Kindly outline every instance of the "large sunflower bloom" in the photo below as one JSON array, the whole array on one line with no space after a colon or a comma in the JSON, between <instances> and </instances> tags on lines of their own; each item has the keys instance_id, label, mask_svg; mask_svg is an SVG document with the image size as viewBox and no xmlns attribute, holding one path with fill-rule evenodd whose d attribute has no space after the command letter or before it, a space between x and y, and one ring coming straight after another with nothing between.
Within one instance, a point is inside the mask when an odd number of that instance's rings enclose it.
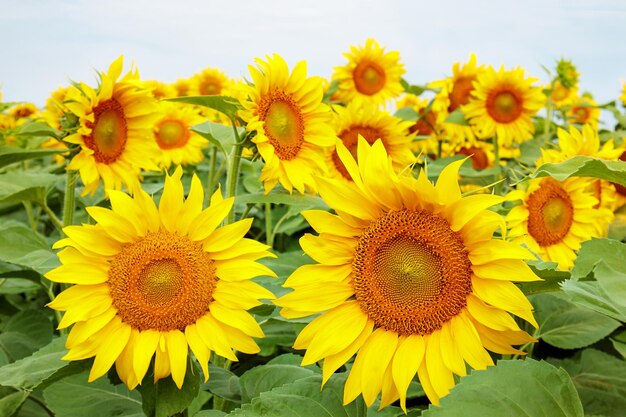
<instances>
[{"instance_id":1,"label":"large sunflower bloom","mask_svg":"<svg viewBox=\"0 0 626 417\"><path fill-rule=\"evenodd\" d=\"M363 46L351 46L350 52L343 54L348 60L347 65L335 67L332 79L338 81L338 92L333 96L344 103L357 102L369 102L377 104L383 104L392 99L399 96L404 90L400 82L402 76L405 72L404 65L400 63L400 54L396 51L385 52L375 39L368 39Z\"/></svg>"},{"instance_id":2,"label":"large sunflower bloom","mask_svg":"<svg viewBox=\"0 0 626 417\"><path fill-rule=\"evenodd\" d=\"M322 103L323 93L322 82L319 77L306 78L306 61L301 61L295 66L291 74L284 59L275 53L265 61L261 59L256 59L259 68L248 66L255 85L246 87L249 99L242 102L245 110L240 112L240 116L247 122L247 130L258 132L252 139L265 162L260 179L264 184L266 194L279 182L290 192L294 188L303 194L306 190L315 191L314 174L326 170L322 148L333 146L336 138L329 124L331 115L328 106Z\"/></svg>"},{"instance_id":3,"label":"large sunflower bloom","mask_svg":"<svg viewBox=\"0 0 626 417\"><path fill-rule=\"evenodd\" d=\"M471 93L471 97L469 103L461 107L463 112L477 132L479 138L485 139L497 136L499 143L509 147L513 143L520 143L532 137L534 130L534 126L530 116L534 116L543 105L545 100L540 88L531 86L537 79L533 78L525 78L524 70L519 67L513 70L507 71L502 66L497 73L493 67L488 67L485 71L477 75L477 81L473 84L475 88Z\"/></svg>"},{"instance_id":4,"label":"large sunflower bloom","mask_svg":"<svg viewBox=\"0 0 626 417\"><path fill-rule=\"evenodd\" d=\"M476 144L476 136L472 127L470 126L447 122L446 120L450 114L469 102L478 74L485 70L482 66L477 66L475 54L471 53L469 62L462 65L458 62L453 65L453 73L452 77L430 83L428 86L441 89L436 95L432 106L433 110L437 115L437 123L441 126L445 133L445 137L455 146L470 146Z\"/></svg>"},{"instance_id":5,"label":"large sunflower bloom","mask_svg":"<svg viewBox=\"0 0 626 417\"><path fill-rule=\"evenodd\" d=\"M69 350L64 360L76 360L95 357L89 377L89 382L105 374L114 363L121 379L132 389L142 381L154 356L154 381L171 375L178 387L182 387L187 365L188 347L193 352L208 379L208 362L211 351L230 360L237 360L232 349L246 353L257 353L259 349L252 337L263 337L263 332L252 316L245 311L259 304L259 298L274 298L270 292L249 279L258 275L275 275L267 268L254 261L270 255L267 246L243 237L251 227L252 219L247 219L222 227L218 227L233 206L233 198L223 199L219 190L212 196L210 206L202 211L204 193L199 179L194 175L188 197L184 200L181 179L182 170L178 168L172 177L168 176L158 209L149 195L139 188L133 198L119 191L109 190L112 210L93 206L86 210L98 224L66 227L63 231L68 237L57 242L54 248L65 247L59 254L62 265L46 274L47 278L55 282L76 284L60 294L48 306L65 312L58 328L74 325L65 344Z\"/></svg>"},{"instance_id":6,"label":"large sunflower bloom","mask_svg":"<svg viewBox=\"0 0 626 417\"><path fill-rule=\"evenodd\" d=\"M522 204L513 207L506 217L510 230L510 236L515 237L517 242L522 243L545 260L557 262L560 269L570 269L576 257L575 253L580 247L583 241L602 236L602 232L613 219L613 212L604 208L596 208L599 202L590 189L594 188L592 180L576 177L560 181L549 177L530 180L527 190L518 189L509 193L507 199L511 201L521 200Z\"/></svg>"},{"instance_id":7,"label":"large sunflower bloom","mask_svg":"<svg viewBox=\"0 0 626 417\"><path fill-rule=\"evenodd\" d=\"M509 312L521 317L536 326L531 305L523 294L511 281L533 281L538 279L521 259L532 258L532 254L522 247L491 236L503 223L502 217L486 209L502 201L500 196L482 194L463 198L457 181L459 168L463 161L454 162L443 171L436 185L430 184L423 170L417 178L395 175L381 141L371 147L362 139L359 144L359 166L342 144L338 144L338 151L354 182L326 179L319 179L319 194L338 215L316 210L302 213L320 236L306 235L299 240L304 251L319 264L300 266L283 285L296 290L276 300L284 317L294 318L323 313L303 329L293 345L297 349L306 349L303 366L323 359L323 382L356 353L344 391L344 403L349 403L361 393L369 407L382 390L381 408L398 399L405 410L407 389L416 372L428 397L436 404L454 384L453 374L466 375L466 362L474 369L482 369L494 363L485 348L498 353L518 352L511 345L533 341L528 334L520 330Z\"/></svg>"},{"instance_id":8,"label":"large sunflower bloom","mask_svg":"<svg viewBox=\"0 0 626 417\"><path fill-rule=\"evenodd\" d=\"M357 144L359 136L363 137L368 143L372 144L379 138L393 162L394 169L400 171L415 161L415 156L411 150L413 134L408 133L413 123L399 119L371 104L358 105L350 102L347 107L334 106L335 114L334 122L336 134L358 162ZM349 181L353 180L334 149L329 155L328 163L330 176L344 178Z\"/></svg>"},{"instance_id":9,"label":"large sunflower bloom","mask_svg":"<svg viewBox=\"0 0 626 417\"><path fill-rule=\"evenodd\" d=\"M132 192L139 188L139 176L141 169L157 169L152 160L159 149L149 135L156 113L156 103L148 90L138 88L138 75L136 71L129 72L118 81L123 68L123 57L121 56L111 64L107 73L102 73L98 91L81 82L79 88L73 87L69 93L70 99L63 104L78 117L80 126L78 132L63 139L67 142L80 145L81 150L69 163L67 170L78 170L85 187L83 194L94 194L102 178L105 189L121 189L123 184Z\"/></svg>"},{"instance_id":10,"label":"large sunflower bloom","mask_svg":"<svg viewBox=\"0 0 626 417\"><path fill-rule=\"evenodd\" d=\"M196 164L202 161L204 157L202 149L210 144L207 140L189 129L193 126L201 123L205 120L197 113L193 107L185 105L180 105L176 103L163 102L159 103L161 111L161 116L154 125L153 132L154 138L161 151L155 160L161 168L169 168L171 164L180 165Z\"/></svg>"}]
</instances>

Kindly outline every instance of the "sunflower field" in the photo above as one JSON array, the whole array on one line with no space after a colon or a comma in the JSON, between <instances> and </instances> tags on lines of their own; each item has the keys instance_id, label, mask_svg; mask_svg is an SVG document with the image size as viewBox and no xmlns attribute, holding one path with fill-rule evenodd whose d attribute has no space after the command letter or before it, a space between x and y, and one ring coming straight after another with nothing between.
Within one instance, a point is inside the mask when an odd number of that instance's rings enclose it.
<instances>
[{"instance_id":1,"label":"sunflower field","mask_svg":"<svg viewBox=\"0 0 626 417\"><path fill-rule=\"evenodd\" d=\"M618 417L626 414L626 88L610 103L598 103L582 87L575 64L563 58L547 69L541 82L522 69L484 64L474 55L453 65L447 78L428 82L407 81L400 53L369 39L348 49L328 80L308 74L305 60L290 67L278 53L252 60L245 77L237 79L212 66L173 83L143 79L119 57L92 82L73 81L51 93L43 108L24 102L0 102L0 417L220 417L318 417L473 416Z\"/></svg>"}]
</instances>

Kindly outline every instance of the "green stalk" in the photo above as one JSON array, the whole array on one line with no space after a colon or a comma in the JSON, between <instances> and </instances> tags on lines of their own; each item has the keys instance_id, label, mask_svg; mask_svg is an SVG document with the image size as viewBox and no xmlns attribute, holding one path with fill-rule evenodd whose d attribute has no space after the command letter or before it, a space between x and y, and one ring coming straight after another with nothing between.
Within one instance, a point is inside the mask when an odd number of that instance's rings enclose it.
<instances>
[{"instance_id":1,"label":"green stalk","mask_svg":"<svg viewBox=\"0 0 626 417\"><path fill-rule=\"evenodd\" d=\"M240 138L235 123L231 119L233 128L235 142L231 156L227 176L227 191L226 198L235 197L237 193L237 189L240 163L243 147L243 142ZM234 205L227 217L227 224L233 223L234 219Z\"/></svg>"},{"instance_id":2,"label":"green stalk","mask_svg":"<svg viewBox=\"0 0 626 417\"><path fill-rule=\"evenodd\" d=\"M231 365L231 361L218 355L214 354L213 359L213 363L217 366L222 368L229 371ZM217 396L213 396L213 409L217 410L224 411L226 407L227 400Z\"/></svg>"},{"instance_id":3,"label":"green stalk","mask_svg":"<svg viewBox=\"0 0 626 417\"><path fill-rule=\"evenodd\" d=\"M207 194L212 195L214 191L216 178L217 156L217 148L214 144L211 151L211 160L208 181Z\"/></svg>"},{"instance_id":4,"label":"green stalk","mask_svg":"<svg viewBox=\"0 0 626 417\"><path fill-rule=\"evenodd\" d=\"M550 96L547 97L546 110L546 117L544 123L544 145L550 142L550 128L552 116L553 109L553 105L551 97L552 91L554 87L554 81L552 81L550 91Z\"/></svg>"},{"instance_id":5,"label":"green stalk","mask_svg":"<svg viewBox=\"0 0 626 417\"><path fill-rule=\"evenodd\" d=\"M75 194L76 184L78 177L78 171L74 170L68 170L66 174L66 184L64 200L63 211L63 226L68 226L73 224L74 215L75 207Z\"/></svg>"},{"instance_id":6,"label":"green stalk","mask_svg":"<svg viewBox=\"0 0 626 417\"><path fill-rule=\"evenodd\" d=\"M62 230L64 226L63 222L57 217L55 213L51 210L47 204L47 202L44 198L44 201L41 202L41 206L43 210L49 217L51 221L61 234L62 232L63 234Z\"/></svg>"},{"instance_id":7,"label":"green stalk","mask_svg":"<svg viewBox=\"0 0 626 417\"><path fill-rule=\"evenodd\" d=\"M269 203L265 203L265 215L266 237L266 244L271 247L273 246L273 241L272 220L271 207L271 203L267 202Z\"/></svg>"},{"instance_id":8,"label":"green stalk","mask_svg":"<svg viewBox=\"0 0 626 417\"><path fill-rule=\"evenodd\" d=\"M493 138L494 153L495 159L495 164L498 169L498 173L496 179L497 182L494 188L497 195L501 195L502 187L503 183L501 181L503 174L502 168L500 162L500 156L498 138L496 134Z\"/></svg>"}]
</instances>

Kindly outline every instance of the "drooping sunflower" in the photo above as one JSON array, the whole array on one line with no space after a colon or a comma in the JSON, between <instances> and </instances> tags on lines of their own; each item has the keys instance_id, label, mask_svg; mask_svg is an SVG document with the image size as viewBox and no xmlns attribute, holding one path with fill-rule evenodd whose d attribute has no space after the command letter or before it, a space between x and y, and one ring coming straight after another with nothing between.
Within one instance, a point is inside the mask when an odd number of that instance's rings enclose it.
<instances>
[{"instance_id":1,"label":"drooping sunflower","mask_svg":"<svg viewBox=\"0 0 626 417\"><path fill-rule=\"evenodd\" d=\"M64 104L67 109L79 118L80 127L76 133L63 139L67 142L80 145L81 151L68 163L67 170L79 170L84 186L84 194L94 194L102 178L105 189L121 189L124 184L131 193L139 188L139 176L141 169L157 169L153 161L158 149L150 135L157 108L156 103L148 90L137 87L139 78L136 71L130 71L118 80L122 72L123 55L111 64L107 73L100 74L100 84L97 90L81 82L77 88L73 86L68 94L70 97Z\"/></svg>"},{"instance_id":2,"label":"drooping sunflower","mask_svg":"<svg viewBox=\"0 0 626 417\"><path fill-rule=\"evenodd\" d=\"M523 69L519 67L513 70L507 71L502 67L496 72L494 68L490 66L483 72L477 75L477 80L473 84L475 88L471 93L470 101L461 108L463 112L474 128L479 138L485 139L497 136L499 143L509 147L514 143L520 143L531 138L534 131L534 127L531 117L543 106L545 99L540 88L531 85L537 80L533 78L526 78Z\"/></svg>"},{"instance_id":3,"label":"drooping sunflower","mask_svg":"<svg viewBox=\"0 0 626 417\"><path fill-rule=\"evenodd\" d=\"M47 273L45 277L54 282L75 284L57 296L49 305L52 309L66 311L58 327L65 328L73 324L66 343L69 350L64 360L75 360L96 357L89 376L90 382L102 376L115 364L118 375L131 390L142 382L154 356L154 381L171 375L178 388L182 386L186 370L189 347L197 359L207 380L209 376L208 363L211 352L231 360L237 360L232 349L250 354L260 351L252 337L263 337L263 332L255 320L246 310L260 304L259 298L273 298L271 293L249 279L259 275L275 276L273 272L255 260L272 255L266 250L270 247L244 237L251 225L253 219L245 219L223 227L218 227L233 206L233 198L223 199L219 189L211 198L210 206L203 210L204 191L199 179L194 175L188 197L184 199L180 166L172 176L166 178L164 190L158 208L148 194L140 189L131 197L121 191L109 190L112 210L100 207L90 207L86 210L97 223L93 225L69 226L63 229L68 237L57 242L55 248L64 248L58 255L62 265Z\"/></svg>"},{"instance_id":4,"label":"drooping sunflower","mask_svg":"<svg viewBox=\"0 0 626 417\"><path fill-rule=\"evenodd\" d=\"M591 125L594 129L598 129L600 114L600 109L598 108L598 104L589 94L583 94L583 95L574 99L571 108L566 113L569 122L582 125L587 124Z\"/></svg>"},{"instance_id":5,"label":"drooping sunflower","mask_svg":"<svg viewBox=\"0 0 626 417\"><path fill-rule=\"evenodd\" d=\"M571 268L581 243L594 237L602 237L602 232L613 220L613 212L605 208L595 208L599 203L593 192L593 180L575 177L560 181L551 177L532 179L525 190L519 189L509 193L507 199L511 201L519 201L523 203L512 208L506 217L510 230L510 236L514 237L516 242L525 244L528 248L546 260L558 263L558 268L565 270Z\"/></svg>"},{"instance_id":6,"label":"drooping sunflower","mask_svg":"<svg viewBox=\"0 0 626 417\"><path fill-rule=\"evenodd\" d=\"M471 126L455 123L445 122L449 115L469 102L471 94L474 89L473 83L477 80L478 74L485 70L483 66L477 66L475 54L472 53L468 62L462 65L458 62L453 65L453 73L452 77L430 83L428 86L441 89L435 96L432 107L437 116L437 123L442 127L446 139L454 146L473 146L476 142L476 136Z\"/></svg>"},{"instance_id":7,"label":"drooping sunflower","mask_svg":"<svg viewBox=\"0 0 626 417\"><path fill-rule=\"evenodd\" d=\"M344 145L352 154L354 158L358 161L357 145L359 136L363 137L368 143L373 144L376 140L380 139L393 162L394 169L399 171L405 168L415 161L415 156L411 150L413 134L408 133L414 123L399 119L371 104L361 104L351 103L346 107L338 106L334 107L335 114L334 123L336 135L342 141ZM335 150L328 153L329 176L337 177L352 181L351 177Z\"/></svg>"},{"instance_id":8,"label":"drooping sunflower","mask_svg":"<svg viewBox=\"0 0 626 417\"><path fill-rule=\"evenodd\" d=\"M381 141L371 146L361 138L359 145L359 166L345 147L338 143L338 152L354 183L333 179L319 179L319 194L337 214L316 210L302 212L319 236L307 234L299 240L303 250L318 263L299 267L283 285L295 290L276 300L284 317L295 318L320 313L297 337L294 348L306 350L303 366L323 359L323 382L356 353L344 391L344 403L349 403L362 393L367 405L371 405L382 390L381 408L398 399L405 410L407 389L416 372L428 397L436 404L454 385L453 374L466 375L466 362L474 369L482 369L494 363L485 348L498 353L518 352L510 346L534 340L519 328L509 313L519 316L536 326L531 305L523 294L511 281L529 281L538 280L522 259L532 258L532 253L519 246L491 236L504 223L498 214L486 209L504 200L499 196L484 194L462 198L457 180L459 167L464 161L456 161L444 169L436 185L431 184L422 170L418 178L395 174Z\"/></svg>"},{"instance_id":9,"label":"drooping sunflower","mask_svg":"<svg viewBox=\"0 0 626 417\"><path fill-rule=\"evenodd\" d=\"M331 115L329 107L322 103L323 92L320 77L306 77L306 61L297 63L290 75L287 64L281 56L275 54L264 59L256 59L258 68L249 65L249 70L255 86L246 86L248 99L242 102L244 109L239 115L247 122L247 131L257 131L256 136L252 139L265 162L260 179L264 184L266 194L279 182L286 189L291 192L293 188L303 193L307 190L315 192L314 174L325 171L324 148L334 146L336 138L330 124Z\"/></svg>"},{"instance_id":10,"label":"drooping sunflower","mask_svg":"<svg viewBox=\"0 0 626 417\"><path fill-rule=\"evenodd\" d=\"M598 132L589 125L584 125L580 131L574 126L570 126L569 132L559 128L557 131L559 149L541 149L542 156L537 164L562 162L577 156L587 156L594 157L606 160L618 160L624 149L615 147L612 138L601 145ZM613 211L618 207L620 198L615 186L610 182L599 179L592 179L590 191L598 200L598 205L593 208L603 207ZM599 228L599 232L602 236L607 232L606 223L602 222L596 224Z\"/></svg>"},{"instance_id":11,"label":"drooping sunflower","mask_svg":"<svg viewBox=\"0 0 626 417\"><path fill-rule=\"evenodd\" d=\"M332 79L338 81L338 92L333 96L344 103L357 102L370 102L376 104L383 104L392 99L399 96L404 90L400 82L402 76L405 72L404 65L400 63L400 57L399 52L395 51L386 52L375 39L367 39L364 46L350 46L350 52L343 54L348 60L347 65L335 67Z\"/></svg>"},{"instance_id":12,"label":"drooping sunflower","mask_svg":"<svg viewBox=\"0 0 626 417\"><path fill-rule=\"evenodd\" d=\"M201 123L205 120L197 113L193 107L169 102L159 102L161 116L154 125L153 132L153 136L160 150L160 154L156 158L157 164L162 168L169 168L172 164L179 165L198 164L204 157L202 149L210 144L207 140L189 129L193 126Z\"/></svg>"}]
</instances>

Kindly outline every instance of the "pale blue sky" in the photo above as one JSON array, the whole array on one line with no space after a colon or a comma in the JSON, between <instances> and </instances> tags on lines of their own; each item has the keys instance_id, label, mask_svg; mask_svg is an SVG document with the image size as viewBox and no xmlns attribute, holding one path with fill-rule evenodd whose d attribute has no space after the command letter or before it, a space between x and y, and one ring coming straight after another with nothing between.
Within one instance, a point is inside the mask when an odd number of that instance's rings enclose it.
<instances>
[{"instance_id":1,"label":"pale blue sky","mask_svg":"<svg viewBox=\"0 0 626 417\"><path fill-rule=\"evenodd\" d=\"M473 50L481 63L525 67L531 75L547 81L540 64L552 67L559 57L573 59L581 73L581 88L592 92L600 103L619 97L622 79L626 79L626 0L467 1L319 0L312 2L285 1L199 0L158 1L154 0L113 0L99 1L77 0L38 1L32 0L0 0L0 32L2 36L2 59L0 65L0 85L6 101L32 101L41 105L50 92L72 79L94 83L94 68L103 70L121 53L138 65L142 78L169 81L188 76L208 66L220 67L231 76L244 76L254 57L276 52L284 56L290 64L306 58L311 74L330 76L333 67L345 63L342 53L352 44L361 43L368 37L374 37L389 49L398 50L407 69L406 79L418 85L449 75L454 61L465 61Z\"/></svg>"}]
</instances>

